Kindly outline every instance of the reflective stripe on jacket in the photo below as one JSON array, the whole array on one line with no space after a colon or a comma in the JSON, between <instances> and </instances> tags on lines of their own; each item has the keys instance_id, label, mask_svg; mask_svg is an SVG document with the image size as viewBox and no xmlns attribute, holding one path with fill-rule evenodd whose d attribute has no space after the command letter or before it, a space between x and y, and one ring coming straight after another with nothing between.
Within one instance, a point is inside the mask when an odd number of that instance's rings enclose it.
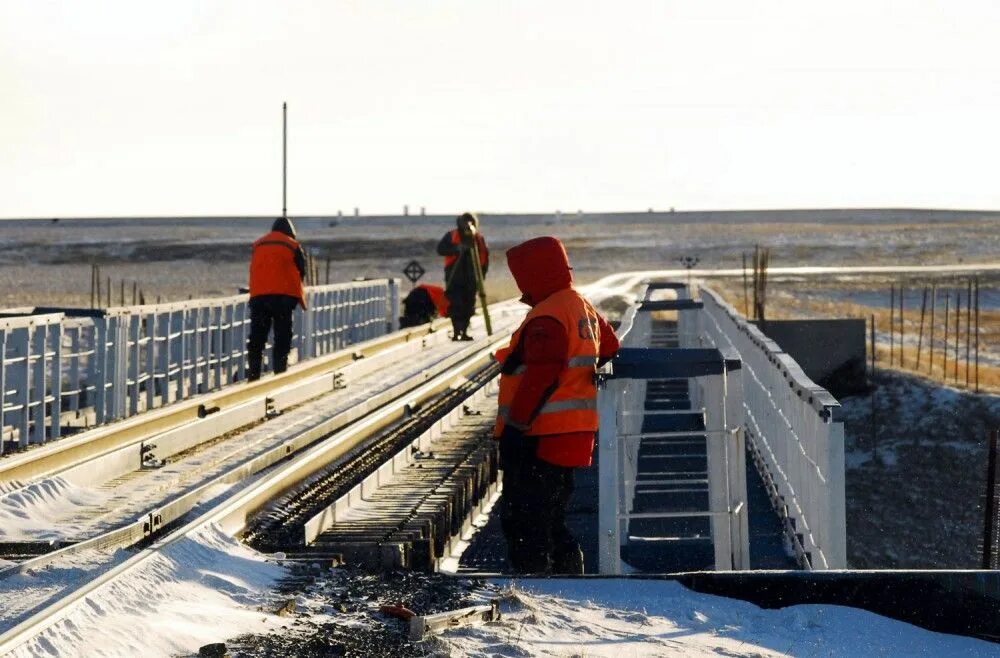
<instances>
[{"instance_id":1,"label":"reflective stripe on jacket","mask_svg":"<svg viewBox=\"0 0 1000 658\"><path fill-rule=\"evenodd\" d=\"M286 295L298 299L302 307L306 308L304 288L301 274L296 264L296 254L301 247L298 241L278 231L272 231L254 242L250 266L250 280L249 285L251 298L264 295Z\"/></svg>"},{"instance_id":2,"label":"reflective stripe on jacket","mask_svg":"<svg viewBox=\"0 0 1000 658\"><path fill-rule=\"evenodd\" d=\"M475 238L480 258L480 266L485 267L488 262L488 255L484 244L484 240L481 234L477 233ZM451 244L458 246L462 241L462 237L459 229L452 229L449 233ZM449 255L444 257L444 264L445 268L452 266L458 259L460 255Z\"/></svg>"},{"instance_id":3,"label":"reflective stripe on jacket","mask_svg":"<svg viewBox=\"0 0 1000 658\"><path fill-rule=\"evenodd\" d=\"M518 348L522 330L533 319L546 316L556 319L565 329L569 345L567 362L551 394L546 399L528 427L518 427L531 437L576 432L594 432L598 429L597 398L595 375L600 352L600 332L597 312L588 301L571 287L553 294L532 308L521 325L513 334L509 347L498 351L496 355L502 366L502 375L499 383L498 412L494 433L499 438L508 419L510 406L516 394L524 372L524 365L520 363Z\"/></svg>"}]
</instances>

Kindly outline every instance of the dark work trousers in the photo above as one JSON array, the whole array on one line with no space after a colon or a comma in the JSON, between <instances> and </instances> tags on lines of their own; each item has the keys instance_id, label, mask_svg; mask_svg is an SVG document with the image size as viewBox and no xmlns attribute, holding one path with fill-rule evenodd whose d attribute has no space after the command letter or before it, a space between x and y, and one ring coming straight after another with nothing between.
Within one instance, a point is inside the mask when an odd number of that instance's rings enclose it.
<instances>
[{"instance_id":1,"label":"dark work trousers","mask_svg":"<svg viewBox=\"0 0 1000 658\"><path fill-rule=\"evenodd\" d=\"M453 326L453 335L457 336L466 334L472 317L475 311L476 297L476 288L453 286L447 289L446 294L449 303L448 314Z\"/></svg>"},{"instance_id":2,"label":"dark work trousers","mask_svg":"<svg viewBox=\"0 0 1000 658\"><path fill-rule=\"evenodd\" d=\"M471 251L462 251L455 263L445 269L446 290L445 295L449 302L448 315L453 325L453 336L466 335L469 326L471 317L475 314L477 287L474 266Z\"/></svg>"},{"instance_id":3,"label":"dark work trousers","mask_svg":"<svg viewBox=\"0 0 1000 658\"><path fill-rule=\"evenodd\" d=\"M273 324L274 336L272 351L272 366L275 373L284 372L287 368L287 362L293 335L292 318L295 307L299 302L297 298L285 295L260 295L250 299L251 324L247 347L248 355L247 378L251 382L260 378L263 351Z\"/></svg>"},{"instance_id":4,"label":"dark work trousers","mask_svg":"<svg viewBox=\"0 0 1000 658\"><path fill-rule=\"evenodd\" d=\"M557 466L539 459L535 455L535 441L528 436L518 439L502 440L500 445L503 490L501 500L501 524L508 546L508 560L516 573L546 573L583 574L583 555L579 544L565 524L566 511L574 486L574 468ZM515 445L520 441L525 443L520 446Z\"/></svg>"}]
</instances>

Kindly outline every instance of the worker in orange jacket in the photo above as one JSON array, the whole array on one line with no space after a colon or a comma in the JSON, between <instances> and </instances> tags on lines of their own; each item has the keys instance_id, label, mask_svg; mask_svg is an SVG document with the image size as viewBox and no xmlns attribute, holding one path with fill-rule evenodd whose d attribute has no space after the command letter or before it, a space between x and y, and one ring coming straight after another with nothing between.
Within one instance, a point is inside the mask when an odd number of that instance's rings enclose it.
<instances>
[{"instance_id":1,"label":"worker in orange jacket","mask_svg":"<svg viewBox=\"0 0 1000 658\"><path fill-rule=\"evenodd\" d=\"M572 274L565 248L557 238L540 236L507 250L507 263L530 310L508 345L495 355L501 366L497 419L493 436L499 439L503 485L501 521L508 546L509 563L519 573L583 573L583 555L579 545L566 526L564 514L573 490L574 468L590 466L598 427L596 370L619 350L619 342L608 322L572 287Z\"/></svg>"},{"instance_id":2,"label":"worker in orange jacket","mask_svg":"<svg viewBox=\"0 0 1000 658\"><path fill-rule=\"evenodd\" d=\"M272 325L274 329L274 340L272 350L272 367L276 374L286 371L293 333L292 315L297 304L306 308L303 280L306 267L303 249L297 240L294 226L289 219L282 217L274 221L271 231L253 243L249 278L251 324L247 347L247 380L254 381L261 377L262 356Z\"/></svg>"},{"instance_id":3,"label":"worker in orange jacket","mask_svg":"<svg viewBox=\"0 0 1000 658\"><path fill-rule=\"evenodd\" d=\"M474 213L466 212L456 219L456 228L445 234L439 242L437 249L438 254L444 257L446 289L445 293L448 301L448 317L452 320L453 329L452 340L473 340L468 333L468 327L475 310L477 287L474 254L478 256L481 273L485 276L489 267L489 252L486 242L479 229L478 219Z\"/></svg>"},{"instance_id":4,"label":"worker in orange jacket","mask_svg":"<svg viewBox=\"0 0 1000 658\"><path fill-rule=\"evenodd\" d=\"M400 318L400 328L407 328L431 322L437 317L448 317L448 300L442 287L430 284L419 284L403 299L403 314Z\"/></svg>"}]
</instances>

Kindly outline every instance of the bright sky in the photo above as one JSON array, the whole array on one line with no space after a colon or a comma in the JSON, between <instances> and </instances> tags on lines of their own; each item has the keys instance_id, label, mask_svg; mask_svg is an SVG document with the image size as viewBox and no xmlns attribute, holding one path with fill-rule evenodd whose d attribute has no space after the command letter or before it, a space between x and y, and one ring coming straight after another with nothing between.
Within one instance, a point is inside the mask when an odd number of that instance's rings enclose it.
<instances>
[{"instance_id":1,"label":"bright sky","mask_svg":"<svg viewBox=\"0 0 1000 658\"><path fill-rule=\"evenodd\" d=\"M464 209L525 211L863 206L1000 207L996 168L1000 153L1000 4L993 0L918 0L597 2L525 0L254 2L246 0L94 1L0 0L0 217L37 216L267 214L281 211L281 102L289 102L289 213L400 213L404 204L442 214Z\"/></svg>"}]
</instances>

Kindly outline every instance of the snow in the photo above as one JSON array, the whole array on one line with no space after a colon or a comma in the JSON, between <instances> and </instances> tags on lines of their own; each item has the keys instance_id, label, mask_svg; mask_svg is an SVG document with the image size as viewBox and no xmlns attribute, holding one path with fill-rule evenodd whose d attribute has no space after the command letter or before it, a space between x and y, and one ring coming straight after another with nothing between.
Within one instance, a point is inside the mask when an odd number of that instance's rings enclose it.
<instances>
[{"instance_id":1,"label":"snow","mask_svg":"<svg viewBox=\"0 0 1000 658\"><path fill-rule=\"evenodd\" d=\"M486 584L475 593L479 601L503 595L503 620L491 625L449 630L425 642L436 655L467 656L757 656L1000 656L1000 645L958 636L939 634L860 610L830 605L804 605L769 611L745 602L692 592L672 580L590 579L513 580L499 579ZM252 633L264 634L300 620L270 614L284 598L276 595L276 585L288 572L270 556L261 555L212 527L169 545L125 579L95 591L62 620L11 655L22 656L98 655L103 656L173 656L194 654L200 646ZM12 602L30 588L55 587L97 574L80 556L78 565L0 580L0 601ZM348 625L379 623L369 614L351 617L324 610L300 593L296 604L324 622ZM121 550L114 556L119 563L131 554Z\"/></svg>"},{"instance_id":2,"label":"snow","mask_svg":"<svg viewBox=\"0 0 1000 658\"><path fill-rule=\"evenodd\" d=\"M979 502L985 489L987 431L1000 424L1000 396L963 391L908 374L880 370L876 375L877 441L872 445L871 394L848 397L841 400L845 431L846 496L848 563L855 568L977 568L981 562L982 511Z\"/></svg>"},{"instance_id":3,"label":"snow","mask_svg":"<svg viewBox=\"0 0 1000 658\"><path fill-rule=\"evenodd\" d=\"M106 494L93 489L77 486L59 477L45 479L11 491L5 495L0 494L0 541L46 540L59 539L73 536L80 528L62 523L63 519L84 508L100 506L107 498Z\"/></svg>"},{"instance_id":4,"label":"snow","mask_svg":"<svg viewBox=\"0 0 1000 658\"><path fill-rule=\"evenodd\" d=\"M170 544L127 576L91 593L83 604L77 605L59 622L10 654L14 656L168 656L196 653L200 646L247 632L264 632L287 624L289 620L271 613L278 606L273 587L286 572L284 568L242 545L215 528L208 528L191 537Z\"/></svg>"},{"instance_id":5,"label":"snow","mask_svg":"<svg viewBox=\"0 0 1000 658\"><path fill-rule=\"evenodd\" d=\"M22 488L26 485L23 482L15 480L0 482L0 496L6 495L8 493Z\"/></svg>"},{"instance_id":6,"label":"snow","mask_svg":"<svg viewBox=\"0 0 1000 658\"><path fill-rule=\"evenodd\" d=\"M69 590L98 577L127 560L131 554L121 549L111 554L95 549L74 554L42 569L29 570L0 578L0 600L3 604L0 608L0 632L5 632L24 619L31 612L56 599Z\"/></svg>"},{"instance_id":7,"label":"snow","mask_svg":"<svg viewBox=\"0 0 1000 658\"><path fill-rule=\"evenodd\" d=\"M481 657L504 656L768 656L1000 656L1000 645L963 637L936 633L858 609L827 605L803 605L774 610L762 609L750 603L692 592L673 581L602 579L514 580L501 607L502 621L489 625L451 630L430 641L438 655Z\"/></svg>"}]
</instances>

